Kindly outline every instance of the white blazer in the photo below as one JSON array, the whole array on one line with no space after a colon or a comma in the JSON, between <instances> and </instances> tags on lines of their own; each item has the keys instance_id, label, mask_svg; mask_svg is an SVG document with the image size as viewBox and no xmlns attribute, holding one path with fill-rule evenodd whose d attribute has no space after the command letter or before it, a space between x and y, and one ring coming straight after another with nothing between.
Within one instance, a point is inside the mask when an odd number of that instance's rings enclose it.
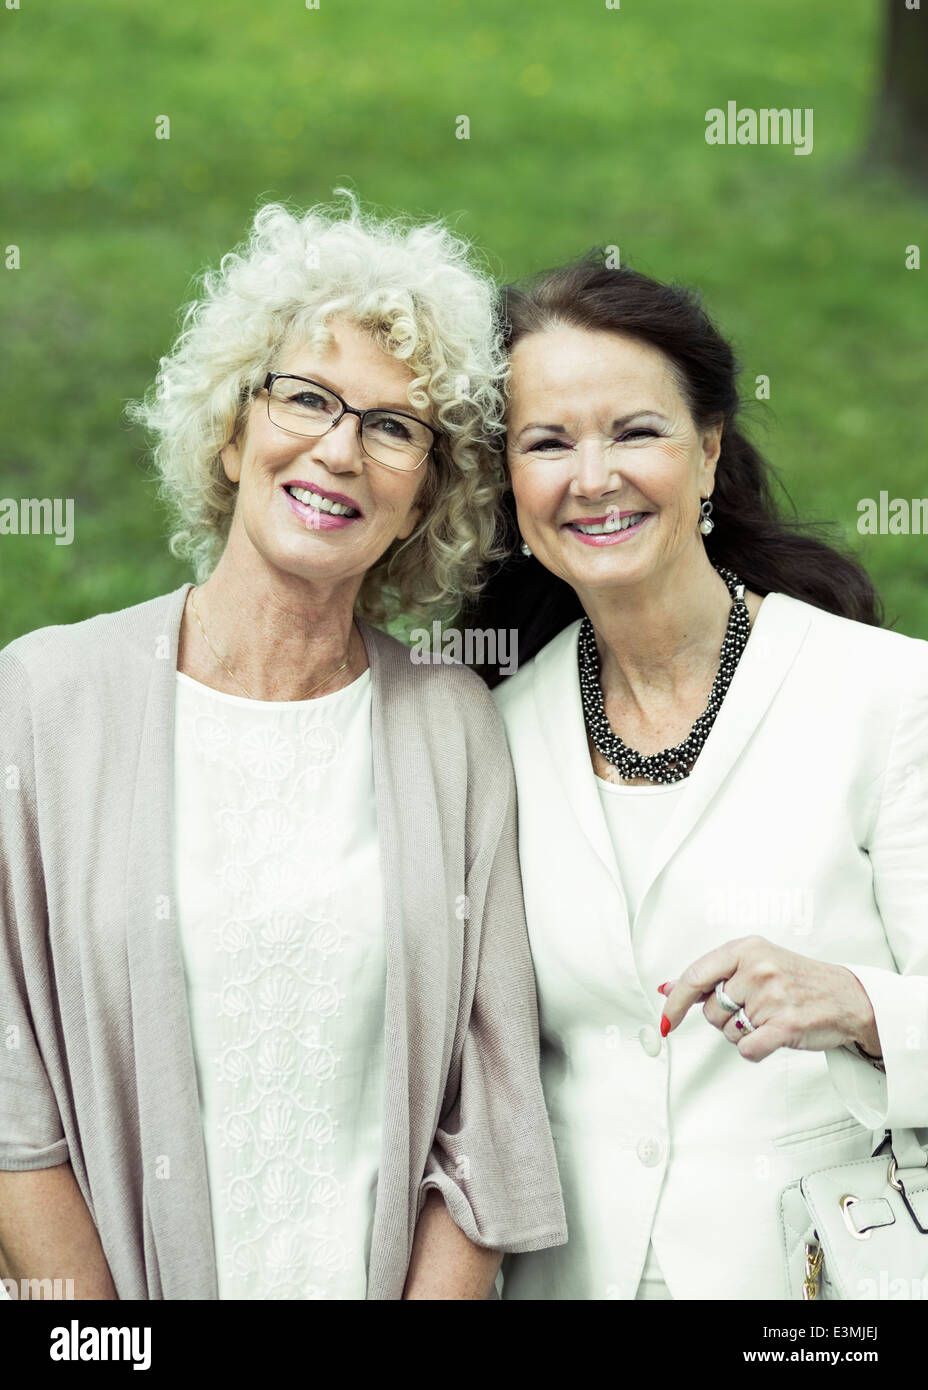
<instances>
[{"instance_id":1,"label":"white blazer","mask_svg":"<svg viewBox=\"0 0 928 1390\"><path fill-rule=\"evenodd\" d=\"M520 852L528 927L539 994L543 1083L559 1161L569 1230L567 1246L505 1258L503 1298L634 1298L650 1239L674 1298L757 1299L787 1296L777 1200L781 1188L807 1171L871 1153L887 1125L928 1126L928 643L842 619L777 592L766 596L708 741L652 850L647 880L634 921L629 915L587 748L577 674L577 620L494 693L505 724L518 783ZM781 1049L759 1064L748 1063L695 1008L666 1041L659 1038L660 985L715 946L754 933L802 954L850 966L871 996L882 1043L885 1075L847 1048L823 1053Z\"/></svg>"}]
</instances>

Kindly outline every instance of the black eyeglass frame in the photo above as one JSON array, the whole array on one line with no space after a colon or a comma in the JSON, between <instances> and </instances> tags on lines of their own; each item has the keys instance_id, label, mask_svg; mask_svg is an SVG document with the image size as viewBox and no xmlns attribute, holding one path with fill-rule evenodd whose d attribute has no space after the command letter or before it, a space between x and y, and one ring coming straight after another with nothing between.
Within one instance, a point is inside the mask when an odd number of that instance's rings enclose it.
<instances>
[{"instance_id":1,"label":"black eyeglass frame","mask_svg":"<svg viewBox=\"0 0 928 1390\"><path fill-rule=\"evenodd\" d=\"M345 414L352 414L359 419L358 437L360 446L366 457L380 466L389 468L393 471L416 472L426 461L439 440L439 433L430 425L419 417L406 412L379 407L362 410L352 407L333 389L319 382L289 373L269 372L260 388L267 392L268 420L277 427L298 437L311 438L321 438L338 424ZM276 379L295 380L314 386L336 399L341 408L338 414L321 434L308 436L305 432L289 430L272 419L270 413L271 390ZM364 417L371 414L387 414L410 420L427 429L432 437L432 442L422 459L412 468L403 468L397 465L388 464L370 454L363 444Z\"/></svg>"}]
</instances>

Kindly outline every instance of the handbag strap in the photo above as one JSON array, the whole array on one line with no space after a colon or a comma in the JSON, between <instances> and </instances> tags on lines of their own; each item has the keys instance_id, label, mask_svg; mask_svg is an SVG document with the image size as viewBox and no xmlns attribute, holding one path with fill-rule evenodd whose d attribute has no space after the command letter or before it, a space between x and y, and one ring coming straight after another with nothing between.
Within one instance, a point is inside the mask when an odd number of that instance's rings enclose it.
<instances>
[{"instance_id":1,"label":"handbag strap","mask_svg":"<svg viewBox=\"0 0 928 1390\"><path fill-rule=\"evenodd\" d=\"M918 1139L913 1128L897 1127L887 1132L891 1150L899 1170L928 1168L928 1154Z\"/></svg>"},{"instance_id":2,"label":"handbag strap","mask_svg":"<svg viewBox=\"0 0 928 1390\"><path fill-rule=\"evenodd\" d=\"M928 1155L912 1128L900 1127L888 1131L886 1138L890 1145L893 1159L887 1176L889 1185L899 1193L905 1206L917 1229L922 1236L928 1237Z\"/></svg>"}]
</instances>

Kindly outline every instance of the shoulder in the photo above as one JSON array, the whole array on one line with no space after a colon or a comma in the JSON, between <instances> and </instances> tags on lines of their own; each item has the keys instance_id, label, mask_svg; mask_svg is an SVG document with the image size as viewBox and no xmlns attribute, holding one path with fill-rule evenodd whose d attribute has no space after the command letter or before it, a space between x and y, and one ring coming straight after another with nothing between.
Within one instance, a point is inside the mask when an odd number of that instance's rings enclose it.
<instances>
[{"instance_id":1,"label":"shoulder","mask_svg":"<svg viewBox=\"0 0 928 1390\"><path fill-rule=\"evenodd\" d=\"M900 679L928 683L928 642L887 628L876 627L837 615L781 593L769 594L788 618L808 622L807 652L830 671L835 679L845 679L853 675L856 686L897 692Z\"/></svg>"},{"instance_id":2,"label":"shoulder","mask_svg":"<svg viewBox=\"0 0 928 1390\"><path fill-rule=\"evenodd\" d=\"M132 606L73 623L41 627L13 640L0 651L0 691L6 697L18 691L22 700L25 688L37 699L105 682L108 673L119 679L123 688L131 680L134 659L142 659L139 671L149 671L152 657L171 655L171 640L175 643L183 597L187 585L179 589Z\"/></svg>"},{"instance_id":3,"label":"shoulder","mask_svg":"<svg viewBox=\"0 0 928 1390\"><path fill-rule=\"evenodd\" d=\"M429 659L429 655L407 646L389 633L363 622L359 622L368 647L373 647L377 655L377 675L386 685L388 698L394 702L404 699L411 701L420 712L433 711L447 720L451 717L469 727L478 727L482 724L498 725L499 718L490 690L478 674L463 664L445 659Z\"/></svg>"},{"instance_id":4,"label":"shoulder","mask_svg":"<svg viewBox=\"0 0 928 1390\"><path fill-rule=\"evenodd\" d=\"M511 676L500 683L493 691L493 698L506 726L521 720L533 701L535 690L539 687L547 691L547 698L557 700L557 692L576 678L577 638L581 620L577 619L568 625Z\"/></svg>"},{"instance_id":5,"label":"shoulder","mask_svg":"<svg viewBox=\"0 0 928 1390\"><path fill-rule=\"evenodd\" d=\"M459 810L465 811L470 834L494 834L513 796L514 776L503 724L487 685L472 669L448 660L418 661L416 652L382 630L360 623L370 656L374 686L374 729L393 758L414 759L424 778L430 778L440 802L452 820Z\"/></svg>"},{"instance_id":6,"label":"shoulder","mask_svg":"<svg viewBox=\"0 0 928 1390\"><path fill-rule=\"evenodd\" d=\"M533 657L514 674L508 677L495 687L492 694L495 704L504 719L523 705L525 701L531 697L536 658Z\"/></svg>"}]
</instances>

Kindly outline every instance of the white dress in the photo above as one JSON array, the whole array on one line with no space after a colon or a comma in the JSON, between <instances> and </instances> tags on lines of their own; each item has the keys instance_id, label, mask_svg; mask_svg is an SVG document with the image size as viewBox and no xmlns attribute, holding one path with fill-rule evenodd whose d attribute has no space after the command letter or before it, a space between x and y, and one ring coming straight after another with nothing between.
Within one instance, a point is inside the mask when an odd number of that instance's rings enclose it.
<instances>
[{"instance_id":1,"label":"white dress","mask_svg":"<svg viewBox=\"0 0 928 1390\"><path fill-rule=\"evenodd\" d=\"M344 689L312 700L265 703L219 692L177 673L175 749L175 848L177 907L203 1124L220 1299L364 1299L382 1139L385 960L383 900L373 781L370 670Z\"/></svg>"}]
</instances>

